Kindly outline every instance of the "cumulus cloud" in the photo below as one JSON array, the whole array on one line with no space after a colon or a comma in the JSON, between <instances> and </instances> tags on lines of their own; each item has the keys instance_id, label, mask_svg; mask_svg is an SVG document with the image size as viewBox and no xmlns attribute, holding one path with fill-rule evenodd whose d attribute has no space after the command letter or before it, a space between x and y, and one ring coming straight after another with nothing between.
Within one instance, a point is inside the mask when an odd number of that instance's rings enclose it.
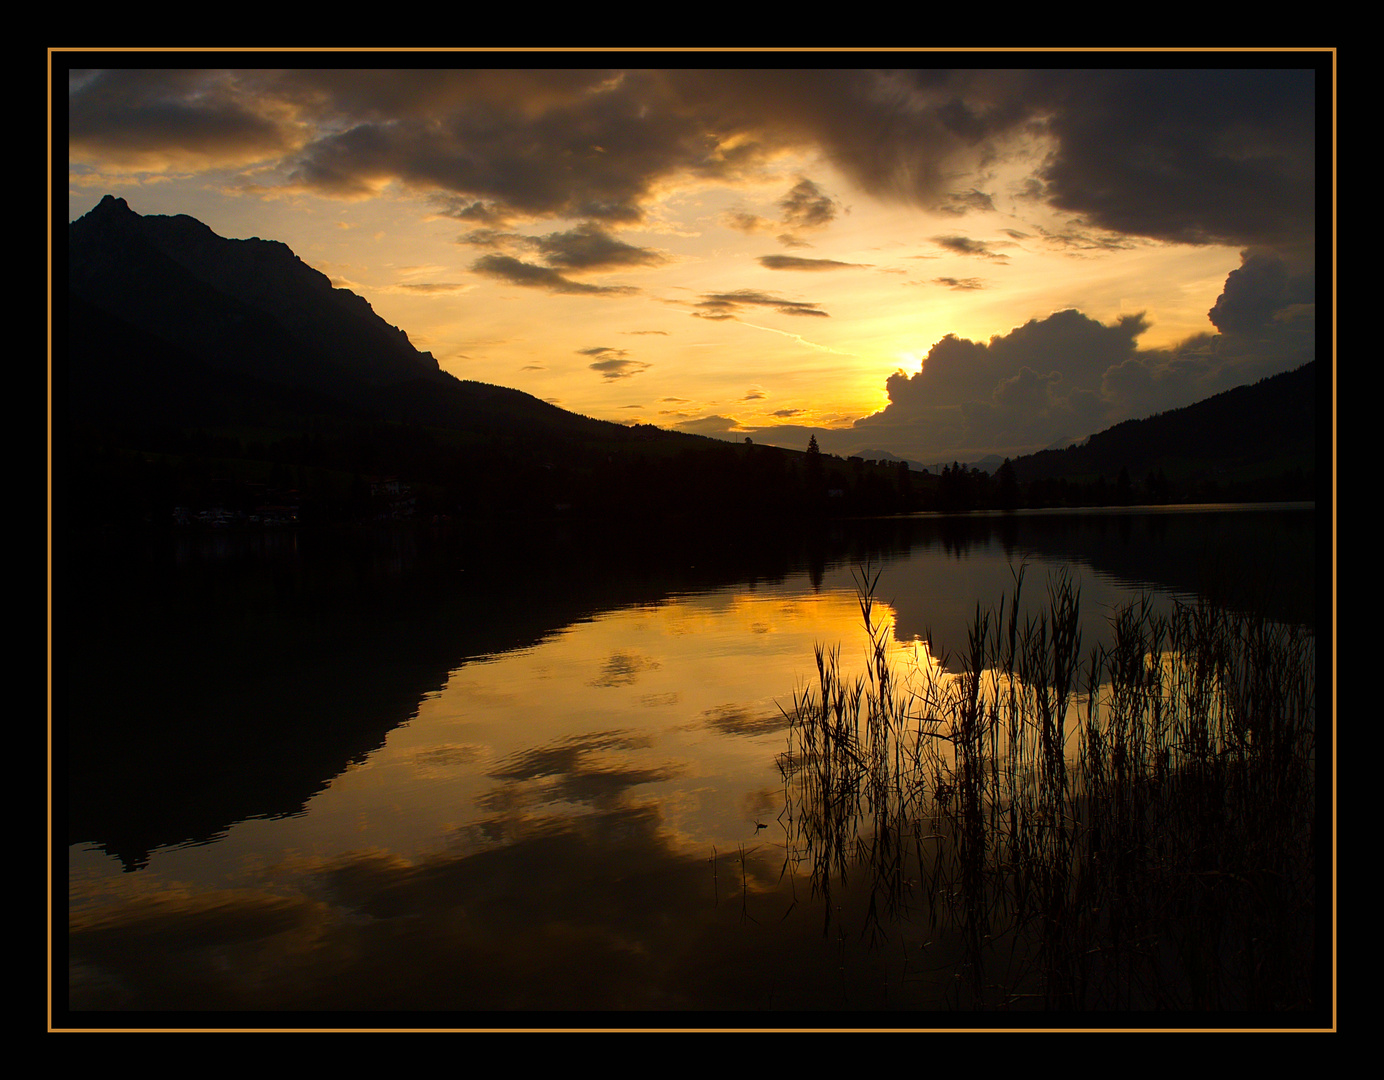
<instances>
[{"instance_id":1,"label":"cumulus cloud","mask_svg":"<svg viewBox=\"0 0 1384 1080\"><path fill-rule=\"evenodd\" d=\"M880 413L858 420L854 426L899 446L917 445L926 438L936 449L987 446L1034 449L1063 433L1085 434L1098 429L1102 419L1101 379L1109 369L1135 357L1138 337L1148 326L1142 316L1127 316L1108 326L1070 309L1029 323L980 343L949 334L930 349L917 374L898 372L886 381L889 404Z\"/></svg>"},{"instance_id":2,"label":"cumulus cloud","mask_svg":"<svg viewBox=\"0 0 1384 1080\"><path fill-rule=\"evenodd\" d=\"M1243 252L1241 267L1229 273L1222 293L1207 315L1222 333L1252 334L1264 331L1274 320L1315 302L1314 274L1311 270L1295 275L1283 259L1267 253Z\"/></svg>"}]
</instances>

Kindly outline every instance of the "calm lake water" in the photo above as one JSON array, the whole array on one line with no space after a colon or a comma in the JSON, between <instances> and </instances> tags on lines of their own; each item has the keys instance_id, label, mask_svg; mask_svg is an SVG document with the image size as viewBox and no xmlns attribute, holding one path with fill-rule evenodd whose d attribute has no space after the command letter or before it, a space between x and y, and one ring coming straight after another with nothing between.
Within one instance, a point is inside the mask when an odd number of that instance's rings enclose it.
<instances>
[{"instance_id":1,"label":"calm lake water","mask_svg":"<svg viewBox=\"0 0 1384 1080\"><path fill-rule=\"evenodd\" d=\"M839 523L819 535L778 538L727 532L673 539L539 527L497 543L455 525L360 532L181 533L147 540L75 540L55 568L55 826L67 819L67 935L54 943L54 994L75 1012L119 1010L76 1020L94 1026L210 1009L209 1025L243 1010L251 1027L304 1011L391 1013L428 1026L539 1025L570 1010L671 1010L723 1020L767 1013L918 1010L938 1014L954 1007L955 948L923 919L893 923L884 942L863 939L854 907L866 899L849 878L824 905L790 856L781 770L794 691L815 677L814 647L839 643L845 666L863 666L866 648L852 570L866 562L879 573L876 608L901 650L945 664L965 647L969 621L1010 594L1020 565L1030 612L1042 608L1049 576L1065 568L1081 588L1083 653L1107 641L1109 614L1140 594L1164 609L1212 584L1226 603L1255 607L1277 621L1315 628L1321 616L1317 517L1309 505L1079 512Z\"/></svg>"}]
</instances>

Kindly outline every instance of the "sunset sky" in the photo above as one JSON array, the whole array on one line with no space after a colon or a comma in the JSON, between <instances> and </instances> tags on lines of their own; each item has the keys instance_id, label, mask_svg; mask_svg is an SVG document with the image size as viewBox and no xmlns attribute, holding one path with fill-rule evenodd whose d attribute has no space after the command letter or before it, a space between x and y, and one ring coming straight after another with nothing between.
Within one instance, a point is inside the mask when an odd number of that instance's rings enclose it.
<instances>
[{"instance_id":1,"label":"sunset sky","mask_svg":"<svg viewBox=\"0 0 1384 1080\"><path fill-rule=\"evenodd\" d=\"M457 377L514 387L587 416L803 448L812 432L831 453L883 450L925 463L1026 453L1296 367L1315 357L1317 172L1332 206L1330 53L1163 54L1160 71L1119 52L1073 58L1025 53L998 58L968 54L365 54L101 54L121 67L86 68L95 57L54 51L54 125L67 107L69 221L113 193L141 215L189 213L224 237L274 239L354 293ZM244 61L245 70L195 65Z\"/></svg>"}]
</instances>

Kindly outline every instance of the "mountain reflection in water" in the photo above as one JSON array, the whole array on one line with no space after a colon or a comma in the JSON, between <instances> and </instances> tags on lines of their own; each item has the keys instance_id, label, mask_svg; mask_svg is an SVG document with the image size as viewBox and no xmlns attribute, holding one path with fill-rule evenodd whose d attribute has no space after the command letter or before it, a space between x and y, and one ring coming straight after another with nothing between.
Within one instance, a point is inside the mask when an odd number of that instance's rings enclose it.
<instances>
[{"instance_id":1,"label":"mountain reflection in water","mask_svg":"<svg viewBox=\"0 0 1384 1080\"><path fill-rule=\"evenodd\" d=\"M882 570L878 596L901 641L928 640L934 656L959 652L975 605L992 606L1012 587L1011 566L1028 562L1027 591L1040 604L1047 571L1069 564L1082 587L1084 645L1096 645L1104 616L1133 591L1191 594L1203 570L1219 567L1218 585L1268 579L1274 618L1314 624L1315 516L1306 510L854 522L808 538L689 537L676 546L615 533L592 539L571 531L509 538L503 549L447 530L393 529L371 534L181 535L153 543L93 545L55 572L58 609L69 613L68 648L54 688L65 688L69 869L68 1006L73 1010L351 1011L782 1010L945 1010L953 944L905 921L890 948L870 948L845 929L868 889L833 891L840 913L827 936L809 884L787 868L778 756L785 748L792 691L813 673L813 646L841 642L845 664L864 664L851 568L867 559Z\"/></svg>"}]
</instances>

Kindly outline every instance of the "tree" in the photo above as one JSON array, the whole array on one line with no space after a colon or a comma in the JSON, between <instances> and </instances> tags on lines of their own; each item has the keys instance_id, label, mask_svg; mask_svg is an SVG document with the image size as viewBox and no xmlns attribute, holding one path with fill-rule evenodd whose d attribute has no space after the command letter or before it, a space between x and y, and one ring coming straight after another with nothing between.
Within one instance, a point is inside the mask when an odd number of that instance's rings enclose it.
<instances>
[{"instance_id":1,"label":"tree","mask_svg":"<svg viewBox=\"0 0 1384 1080\"><path fill-rule=\"evenodd\" d=\"M823 495L825 481L822 460L822 454L818 445L815 435L811 435L807 450L807 482L810 495L815 497Z\"/></svg>"},{"instance_id":2,"label":"tree","mask_svg":"<svg viewBox=\"0 0 1384 1080\"><path fill-rule=\"evenodd\" d=\"M1012 510L1018 507L1019 500L1019 486L1016 472L1012 463L1009 458L1005 458L996 475L998 482L1000 507L1005 510Z\"/></svg>"}]
</instances>

